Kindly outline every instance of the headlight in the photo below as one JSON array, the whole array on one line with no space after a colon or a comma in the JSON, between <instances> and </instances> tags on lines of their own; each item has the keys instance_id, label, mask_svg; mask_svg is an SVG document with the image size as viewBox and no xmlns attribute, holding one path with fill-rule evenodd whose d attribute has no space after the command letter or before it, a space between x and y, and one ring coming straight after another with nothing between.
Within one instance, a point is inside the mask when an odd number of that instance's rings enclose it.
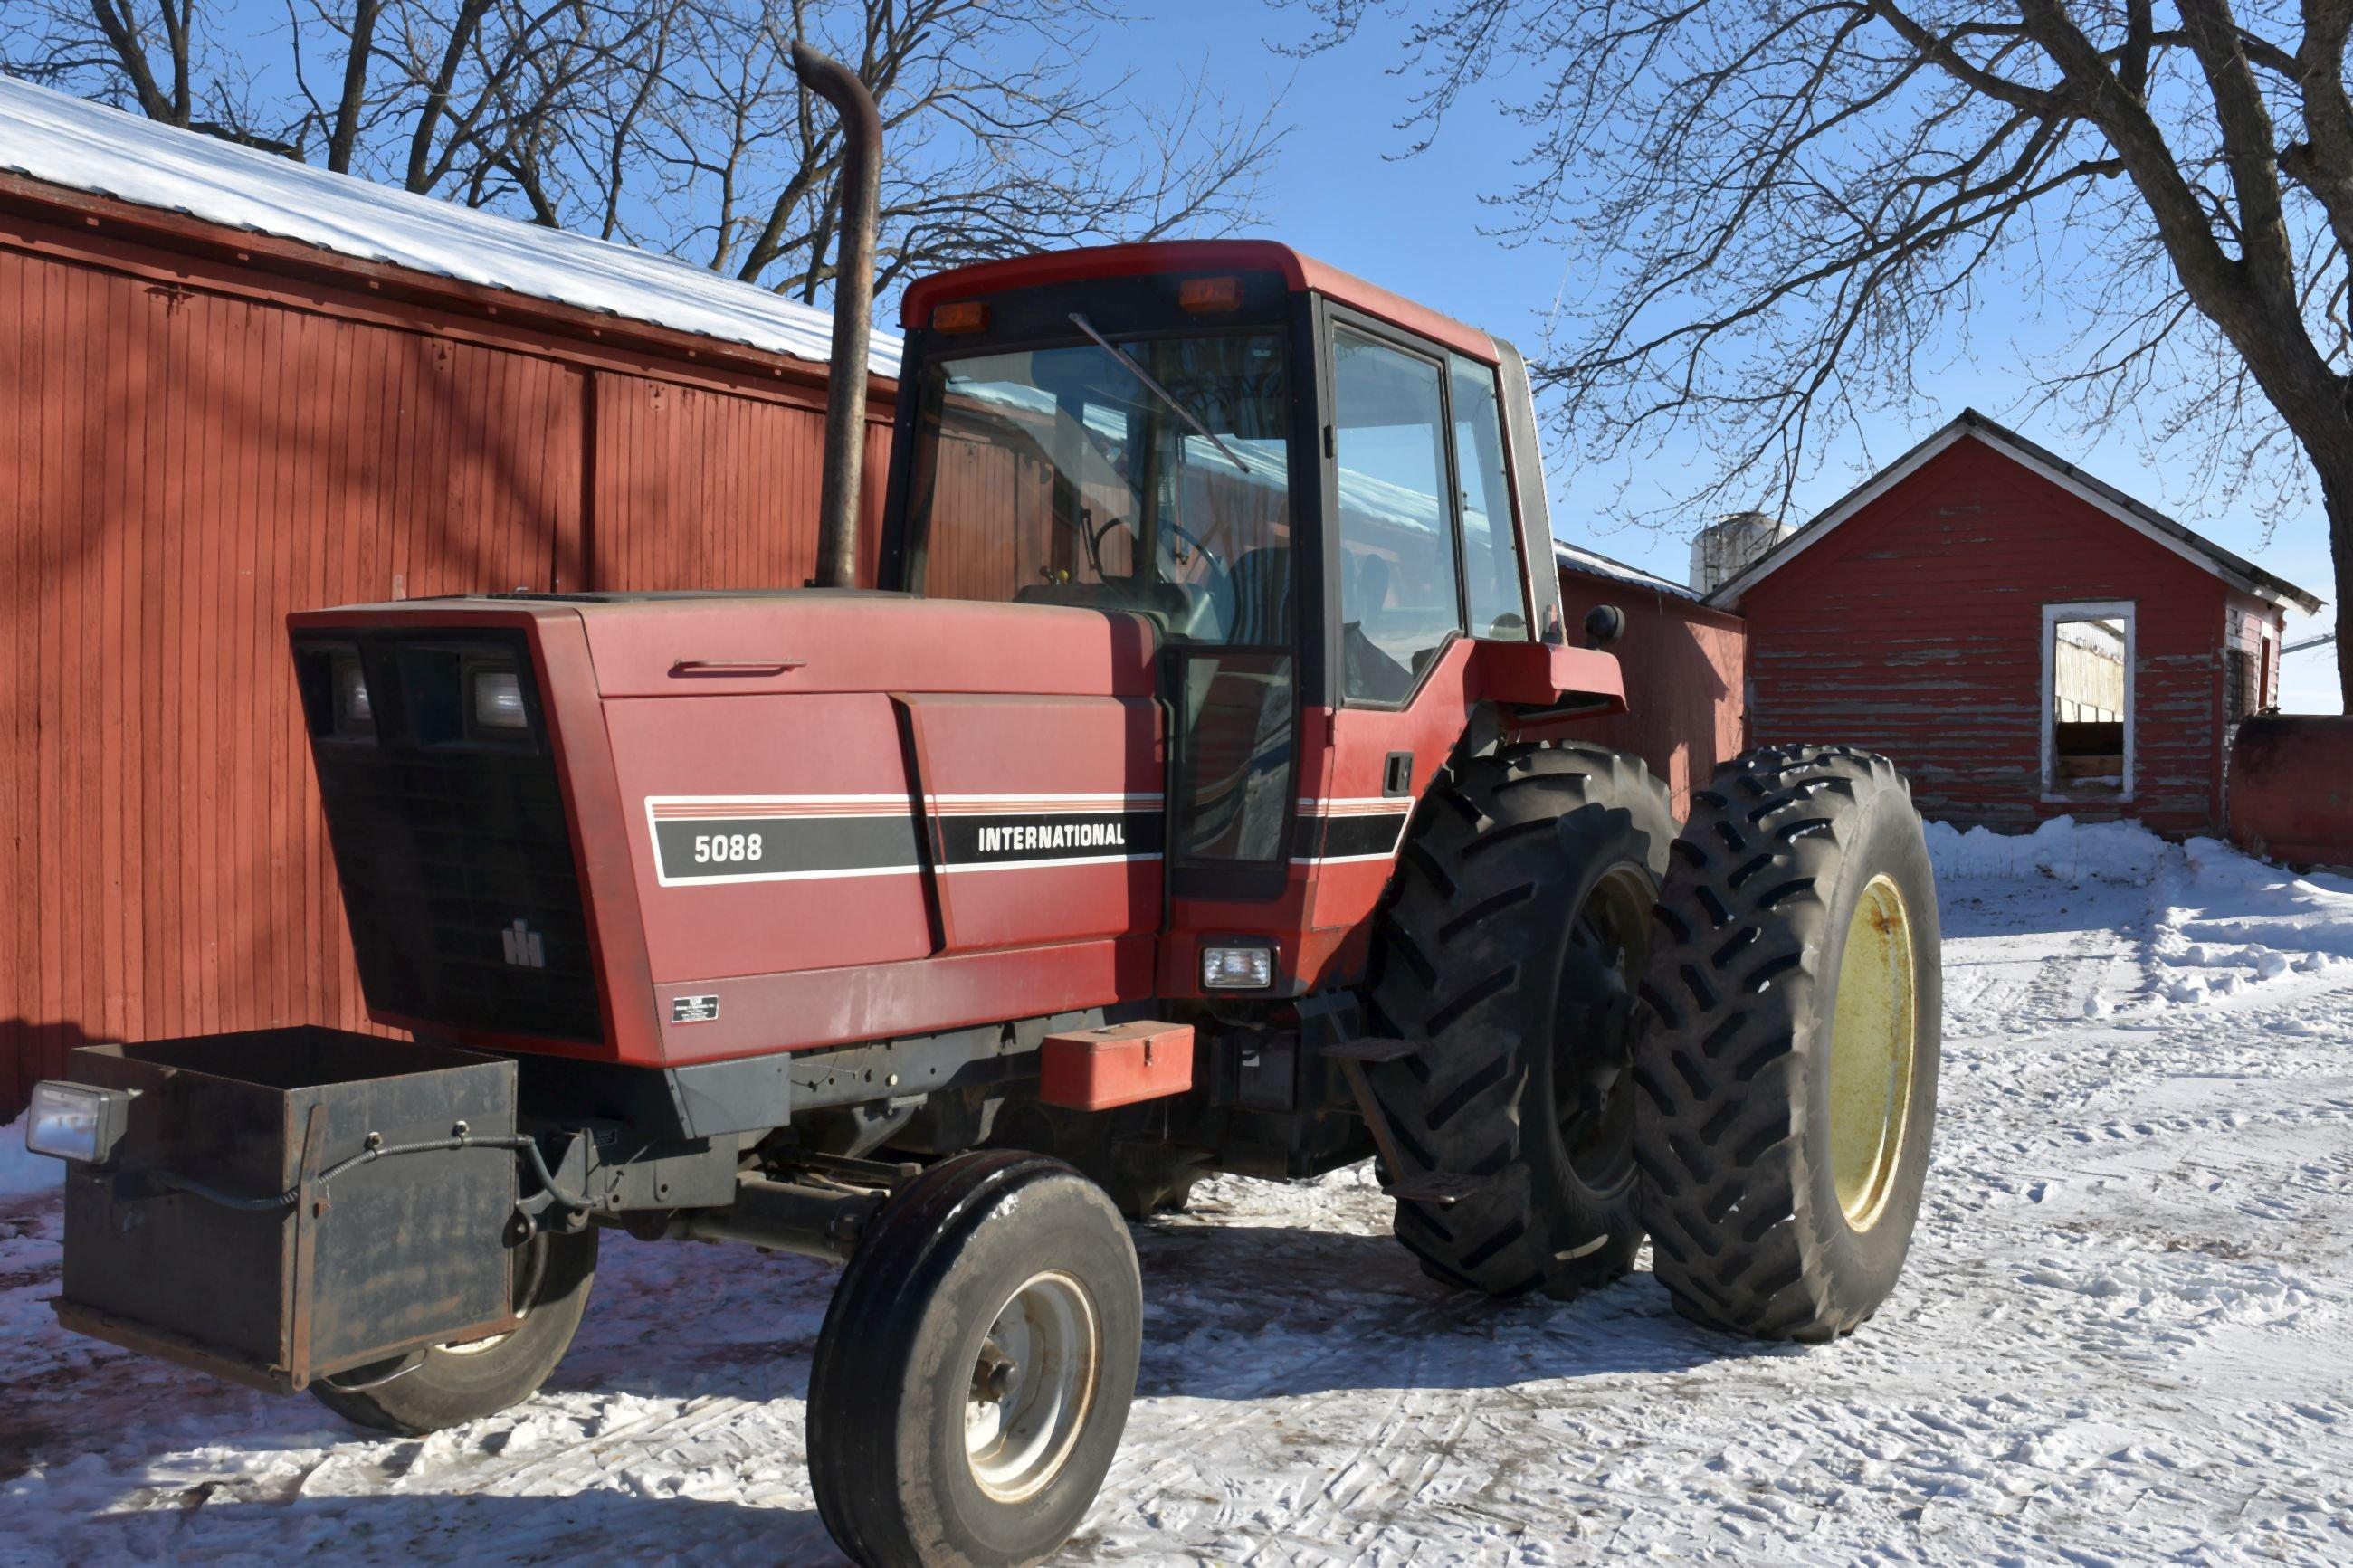
<instances>
[{"instance_id":1,"label":"headlight","mask_svg":"<svg viewBox=\"0 0 2353 1568\"><path fill-rule=\"evenodd\" d=\"M25 1143L29 1152L76 1162L100 1165L110 1160L124 1129L132 1092L48 1079L34 1086L25 1121Z\"/></svg>"},{"instance_id":2,"label":"headlight","mask_svg":"<svg viewBox=\"0 0 2353 1568\"><path fill-rule=\"evenodd\" d=\"M1211 990L1265 989L1272 985L1273 956L1271 948L1264 945L1206 947L1202 953L1202 986Z\"/></svg>"},{"instance_id":3,"label":"headlight","mask_svg":"<svg viewBox=\"0 0 2353 1568\"><path fill-rule=\"evenodd\" d=\"M334 729L338 734L364 735L374 733L372 704L361 660L354 654L337 654L330 661Z\"/></svg>"},{"instance_id":4,"label":"headlight","mask_svg":"<svg viewBox=\"0 0 2353 1568\"><path fill-rule=\"evenodd\" d=\"M471 711L474 723L480 728L503 731L523 731L529 726L517 671L502 669L480 669L472 675Z\"/></svg>"}]
</instances>

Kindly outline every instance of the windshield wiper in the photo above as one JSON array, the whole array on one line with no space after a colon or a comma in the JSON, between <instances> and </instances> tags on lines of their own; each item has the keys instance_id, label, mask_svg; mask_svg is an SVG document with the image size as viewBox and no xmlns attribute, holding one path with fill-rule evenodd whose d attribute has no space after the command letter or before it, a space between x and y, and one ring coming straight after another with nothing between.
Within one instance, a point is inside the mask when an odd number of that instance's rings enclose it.
<instances>
[{"instance_id":1,"label":"windshield wiper","mask_svg":"<svg viewBox=\"0 0 2353 1568\"><path fill-rule=\"evenodd\" d=\"M1239 458L1187 407L1149 374L1143 365L1101 333L1082 313L1071 312L1069 320L1103 349L1111 354L1198 434L1212 444L1223 457L1247 477L1252 472Z\"/></svg>"}]
</instances>

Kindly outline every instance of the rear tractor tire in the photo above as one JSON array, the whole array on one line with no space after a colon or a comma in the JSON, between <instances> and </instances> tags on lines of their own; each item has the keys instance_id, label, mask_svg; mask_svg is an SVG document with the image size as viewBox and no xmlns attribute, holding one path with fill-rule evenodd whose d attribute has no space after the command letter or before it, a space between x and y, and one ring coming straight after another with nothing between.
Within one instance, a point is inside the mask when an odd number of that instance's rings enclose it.
<instances>
[{"instance_id":1,"label":"rear tractor tire","mask_svg":"<svg viewBox=\"0 0 2353 1568\"><path fill-rule=\"evenodd\" d=\"M1124 1429L1141 1357L1141 1279L1126 1227L1102 1190L1060 1161L1016 1151L988 1149L934 1164L898 1191L871 1222L835 1292L822 1329L808 1394L807 1450L818 1510L838 1546L862 1568L1011 1568L1050 1556L1077 1530L1093 1501Z\"/></svg>"},{"instance_id":2,"label":"rear tractor tire","mask_svg":"<svg viewBox=\"0 0 2353 1568\"><path fill-rule=\"evenodd\" d=\"M1843 748L1774 748L1738 758L1699 791L1655 915L1659 928L1641 995L1651 1021L1635 1057L1640 1215L1652 1237L1655 1271L1684 1316L1736 1333L1818 1342L1849 1333L1884 1302L1902 1270L1921 1200L1935 1112L1941 1031L1938 910L1922 826L1905 781L1886 759Z\"/></svg>"},{"instance_id":3,"label":"rear tractor tire","mask_svg":"<svg viewBox=\"0 0 2353 1568\"><path fill-rule=\"evenodd\" d=\"M569 1349L585 1312L597 1260L597 1232L593 1227L572 1233L542 1233L524 1244L516 1261L520 1322L512 1331L484 1340L428 1349L414 1364L360 1368L310 1384L310 1391L322 1405L357 1426L403 1436L421 1436L496 1414L533 1396Z\"/></svg>"},{"instance_id":4,"label":"rear tractor tire","mask_svg":"<svg viewBox=\"0 0 2353 1568\"><path fill-rule=\"evenodd\" d=\"M1461 763L1420 805L1377 938L1371 1018L1377 1031L1418 1043L1412 1054L1366 1067L1366 1082L1390 1135L1397 1237L1438 1282L1502 1297L1540 1290L1565 1298L1626 1274L1642 1241L1632 1202L1630 1042L1634 997L1651 939L1650 912L1675 830L1665 790L1639 759L1593 745L1520 745Z\"/></svg>"}]
</instances>

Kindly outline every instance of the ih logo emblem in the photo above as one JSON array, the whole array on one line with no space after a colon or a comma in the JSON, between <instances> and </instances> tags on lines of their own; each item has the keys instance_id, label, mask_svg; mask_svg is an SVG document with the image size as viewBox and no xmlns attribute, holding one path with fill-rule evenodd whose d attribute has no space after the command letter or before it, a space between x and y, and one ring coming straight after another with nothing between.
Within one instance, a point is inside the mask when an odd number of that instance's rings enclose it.
<instances>
[{"instance_id":1,"label":"ih logo emblem","mask_svg":"<svg viewBox=\"0 0 2353 1568\"><path fill-rule=\"evenodd\" d=\"M545 968L545 960L542 934L532 931L525 921L519 919L501 933L505 960L508 964L523 967Z\"/></svg>"}]
</instances>

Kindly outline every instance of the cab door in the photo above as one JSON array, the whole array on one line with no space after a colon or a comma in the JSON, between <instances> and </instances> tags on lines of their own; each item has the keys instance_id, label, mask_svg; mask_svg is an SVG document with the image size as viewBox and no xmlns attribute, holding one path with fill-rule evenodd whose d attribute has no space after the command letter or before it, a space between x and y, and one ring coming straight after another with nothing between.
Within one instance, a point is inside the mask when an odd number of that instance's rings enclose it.
<instances>
[{"instance_id":1,"label":"cab door","mask_svg":"<svg viewBox=\"0 0 2353 1568\"><path fill-rule=\"evenodd\" d=\"M1314 526L1321 432L1313 393L1319 361L1315 310L1304 295L1295 301L1285 355L1271 360L1247 384L1256 396L1210 416L1219 439L1182 435L1173 461L1159 465L1157 516L1166 520L1156 545L1198 579L1218 608L1219 641L1174 641L1163 655L1163 699L1170 713L1167 849L1170 895L1190 907L1172 910L1171 932L1190 927L1196 915L1219 924L1296 921L1292 855L1296 821L1303 693L1313 689L1321 658L1309 636L1323 577ZM1190 958L1178 952L1176 968L1187 971Z\"/></svg>"}]
</instances>

